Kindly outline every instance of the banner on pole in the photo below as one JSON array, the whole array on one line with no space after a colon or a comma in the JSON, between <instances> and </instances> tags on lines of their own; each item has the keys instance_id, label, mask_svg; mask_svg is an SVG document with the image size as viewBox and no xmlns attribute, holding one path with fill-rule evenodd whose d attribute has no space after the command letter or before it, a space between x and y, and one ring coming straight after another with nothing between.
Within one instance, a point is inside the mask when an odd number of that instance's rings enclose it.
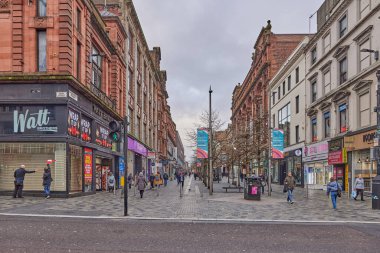
<instances>
[{"instance_id":1,"label":"banner on pole","mask_svg":"<svg viewBox=\"0 0 380 253\"><path fill-rule=\"evenodd\" d=\"M208 157L208 140L209 136L208 129L204 128L199 128L201 129L197 129L197 158L202 159L207 159Z\"/></svg>"},{"instance_id":2,"label":"banner on pole","mask_svg":"<svg viewBox=\"0 0 380 253\"><path fill-rule=\"evenodd\" d=\"M272 130L272 158L277 159L285 158L284 157L284 131L280 129L276 129Z\"/></svg>"}]
</instances>

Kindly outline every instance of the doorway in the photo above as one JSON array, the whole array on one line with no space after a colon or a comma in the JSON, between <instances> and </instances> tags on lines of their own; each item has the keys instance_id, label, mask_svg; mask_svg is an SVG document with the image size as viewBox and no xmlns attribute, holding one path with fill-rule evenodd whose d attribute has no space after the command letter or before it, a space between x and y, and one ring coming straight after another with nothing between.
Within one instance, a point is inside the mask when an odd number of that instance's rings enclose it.
<instances>
[{"instance_id":1,"label":"doorway","mask_svg":"<svg viewBox=\"0 0 380 253\"><path fill-rule=\"evenodd\" d=\"M112 160L107 158L99 157L97 155L96 160L96 172L95 170L96 176L96 191L106 191L108 186L107 184L108 180L108 176L111 171L112 165Z\"/></svg>"}]
</instances>

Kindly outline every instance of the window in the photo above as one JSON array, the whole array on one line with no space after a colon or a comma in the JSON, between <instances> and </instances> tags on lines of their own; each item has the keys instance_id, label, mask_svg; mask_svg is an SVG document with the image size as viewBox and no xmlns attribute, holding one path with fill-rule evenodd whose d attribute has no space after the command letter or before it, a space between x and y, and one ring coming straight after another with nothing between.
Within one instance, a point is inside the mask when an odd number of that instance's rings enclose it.
<instances>
[{"instance_id":1,"label":"window","mask_svg":"<svg viewBox=\"0 0 380 253\"><path fill-rule=\"evenodd\" d=\"M131 132L133 129L133 111L132 109L128 107L128 123L129 121L128 128L128 132Z\"/></svg>"},{"instance_id":2,"label":"window","mask_svg":"<svg viewBox=\"0 0 380 253\"><path fill-rule=\"evenodd\" d=\"M134 38L133 34L130 34L128 38L128 48L130 56L132 59L133 61L134 59L134 43L133 45Z\"/></svg>"},{"instance_id":3,"label":"window","mask_svg":"<svg viewBox=\"0 0 380 253\"><path fill-rule=\"evenodd\" d=\"M342 84L347 81L347 68L348 70L347 58L345 57L339 61L339 84Z\"/></svg>"},{"instance_id":4,"label":"window","mask_svg":"<svg viewBox=\"0 0 380 253\"><path fill-rule=\"evenodd\" d=\"M77 57L76 62L76 75L78 80L80 81L81 69L81 45L78 41L77 43L77 47L76 54L77 52L76 59Z\"/></svg>"},{"instance_id":5,"label":"window","mask_svg":"<svg viewBox=\"0 0 380 253\"><path fill-rule=\"evenodd\" d=\"M295 139L296 137L295 141L297 144L300 140L299 131L299 125L298 125L296 126L295 127Z\"/></svg>"},{"instance_id":6,"label":"window","mask_svg":"<svg viewBox=\"0 0 380 253\"><path fill-rule=\"evenodd\" d=\"M312 103L316 101L317 99L317 81L316 79L312 81L311 84L311 101Z\"/></svg>"},{"instance_id":7,"label":"window","mask_svg":"<svg viewBox=\"0 0 380 253\"><path fill-rule=\"evenodd\" d=\"M359 47L359 56L360 60L359 64L360 70L361 71L366 68L370 66L371 62L371 53L367 52L361 52L362 49L371 49L370 42L369 38L363 42Z\"/></svg>"},{"instance_id":8,"label":"window","mask_svg":"<svg viewBox=\"0 0 380 253\"><path fill-rule=\"evenodd\" d=\"M133 73L128 67L128 92L134 96L133 91L134 86L133 81Z\"/></svg>"},{"instance_id":9,"label":"window","mask_svg":"<svg viewBox=\"0 0 380 253\"><path fill-rule=\"evenodd\" d=\"M326 70L323 74L323 82L324 94L326 94L330 92L331 90L331 76L330 69Z\"/></svg>"},{"instance_id":10,"label":"window","mask_svg":"<svg viewBox=\"0 0 380 253\"><path fill-rule=\"evenodd\" d=\"M300 82L299 81L299 67L297 67L295 71L296 79L296 83Z\"/></svg>"},{"instance_id":11,"label":"window","mask_svg":"<svg viewBox=\"0 0 380 253\"><path fill-rule=\"evenodd\" d=\"M37 42L38 50L37 55L38 53L38 70L39 72L43 72L47 70L46 61L47 44L46 37L46 30L38 30L37 33L37 37L38 41Z\"/></svg>"},{"instance_id":12,"label":"window","mask_svg":"<svg viewBox=\"0 0 380 253\"><path fill-rule=\"evenodd\" d=\"M323 114L324 118L324 138L326 138L330 137L330 112L326 112Z\"/></svg>"},{"instance_id":13,"label":"window","mask_svg":"<svg viewBox=\"0 0 380 253\"><path fill-rule=\"evenodd\" d=\"M366 93L359 95L359 126L362 127L369 126L370 124L370 97L369 92L366 92Z\"/></svg>"},{"instance_id":14,"label":"window","mask_svg":"<svg viewBox=\"0 0 380 253\"><path fill-rule=\"evenodd\" d=\"M324 38L323 36L323 47L324 53L326 53L330 50L331 46L331 37L329 32L327 35L326 34Z\"/></svg>"},{"instance_id":15,"label":"window","mask_svg":"<svg viewBox=\"0 0 380 253\"><path fill-rule=\"evenodd\" d=\"M311 130L312 138L312 142L314 142L318 140L317 137L317 120L316 118L312 118L311 121Z\"/></svg>"},{"instance_id":16,"label":"window","mask_svg":"<svg viewBox=\"0 0 380 253\"><path fill-rule=\"evenodd\" d=\"M136 125L135 133L140 140L141 137L141 119L138 117L137 116Z\"/></svg>"},{"instance_id":17,"label":"window","mask_svg":"<svg viewBox=\"0 0 380 253\"><path fill-rule=\"evenodd\" d=\"M81 12L79 8L77 8L76 23L76 27L79 32L81 31Z\"/></svg>"},{"instance_id":18,"label":"window","mask_svg":"<svg viewBox=\"0 0 380 253\"><path fill-rule=\"evenodd\" d=\"M343 104L339 106L339 119L340 133L343 133L347 131L347 119L346 104Z\"/></svg>"},{"instance_id":19,"label":"window","mask_svg":"<svg viewBox=\"0 0 380 253\"><path fill-rule=\"evenodd\" d=\"M96 47L93 47L92 50L92 84L98 88L99 89L101 89L102 79L102 58L99 51Z\"/></svg>"},{"instance_id":20,"label":"window","mask_svg":"<svg viewBox=\"0 0 380 253\"><path fill-rule=\"evenodd\" d=\"M370 0L359 0L360 19L361 18L365 17L369 12L370 10Z\"/></svg>"},{"instance_id":21,"label":"window","mask_svg":"<svg viewBox=\"0 0 380 253\"><path fill-rule=\"evenodd\" d=\"M288 92L291 88L291 76L292 75L288 76Z\"/></svg>"},{"instance_id":22,"label":"window","mask_svg":"<svg viewBox=\"0 0 380 253\"><path fill-rule=\"evenodd\" d=\"M348 29L348 25L347 14L343 16L339 21L339 38L341 38L346 34Z\"/></svg>"},{"instance_id":23,"label":"window","mask_svg":"<svg viewBox=\"0 0 380 253\"><path fill-rule=\"evenodd\" d=\"M284 130L284 142L285 146L288 146L290 143L290 125L291 111L291 107L289 102L287 105L282 108L278 111L278 128Z\"/></svg>"},{"instance_id":24,"label":"window","mask_svg":"<svg viewBox=\"0 0 380 253\"><path fill-rule=\"evenodd\" d=\"M277 92L272 92L272 100L273 106L275 103L275 93Z\"/></svg>"},{"instance_id":25,"label":"window","mask_svg":"<svg viewBox=\"0 0 380 253\"><path fill-rule=\"evenodd\" d=\"M297 95L295 99L296 105L296 114L300 113L299 112L299 95Z\"/></svg>"},{"instance_id":26,"label":"window","mask_svg":"<svg viewBox=\"0 0 380 253\"><path fill-rule=\"evenodd\" d=\"M276 120L275 118L275 114L273 114L272 117L272 127L275 128L275 124Z\"/></svg>"},{"instance_id":27,"label":"window","mask_svg":"<svg viewBox=\"0 0 380 253\"><path fill-rule=\"evenodd\" d=\"M281 95L281 94L280 91L281 93L281 88L279 84L278 89L278 101L280 99Z\"/></svg>"},{"instance_id":28,"label":"window","mask_svg":"<svg viewBox=\"0 0 380 253\"><path fill-rule=\"evenodd\" d=\"M311 51L311 65L313 65L317 60L317 50L315 46Z\"/></svg>"},{"instance_id":29,"label":"window","mask_svg":"<svg viewBox=\"0 0 380 253\"><path fill-rule=\"evenodd\" d=\"M141 74L141 66L142 68L141 63L141 53L138 47L137 51L136 62L137 68L140 72Z\"/></svg>"},{"instance_id":30,"label":"window","mask_svg":"<svg viewBox=\"0 0 380 253\"><path fill-rule=\"evenodd\" d=\"M137 99L137 103L141 106L143 106L142 103L141 89L141 85L138 81L137 84L137 88L136 93L137 91L136 95Z\"/></svg>"},{"instance_id":31,"label":"window","mask_svg":"<svg viewBox=\"0 0 380 253\"><path fill-rule=\"evenodd\" d=\"M47 11L47 0L38 0L38 3L37 16L41 17L45 17L47 14L46 9Z\"/></svg>"},{"instance_id":32,"label":"window","mask_svg":"<svg viewBox=\"0 0 380 253\"><path fill-rule=\"evenodd\" d=\"M285 94L286 89L285 88L286 84L284 80L282 85L283 97Z\"/></svg>"}]
</instances>

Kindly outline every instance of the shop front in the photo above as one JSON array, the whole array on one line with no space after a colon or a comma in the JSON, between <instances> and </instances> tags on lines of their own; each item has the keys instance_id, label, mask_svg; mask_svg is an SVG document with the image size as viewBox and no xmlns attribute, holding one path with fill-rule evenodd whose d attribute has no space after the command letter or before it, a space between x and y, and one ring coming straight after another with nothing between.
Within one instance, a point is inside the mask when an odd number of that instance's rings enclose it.
<instances>
[{"instance_id":1,"label":"shop front","mask_svg":"<svg viewBox=\"0 0 380 253\"><path fill-rule=\"evenodd\" d=\"M321 142L315 143L308 145L303 148L303 154L302 161L303 159L304 177L304 184L311 188L316 189L325 189L328 182L333 173L332 168L328 163L328 141L323 141Z\"/></svg>"},{"instance_id":2,"label":"shop front","mask_svg":"<svg viewBox=\"0 0 380 253\"><path fill-rule=\"evenodd\" d=\"M68 84L13 84L11 85L2 85L2 92L0 96L0 194L10 194L13 190L13 173L22 163L30 170L36 170L35 174L28 174L24 183L25 194L41 195L42 189L42 179L43 170L47 163L50 163L53 181L51 186L52 196L59 196L66 197L70 195L81 195L89 193L94 193L96 189L104 189L106 185L105 177L111 172L115 172L115 161L121 156L118 145L112 144L108 137L108 122L114 119L119 120L116 114L106 112L95 102L84 96Z\"/></svg>"},{"instance_id":3,"label":"shop front","mask_svg":"<svg viewBox=\"0 0 380 253\"><path fill-rule=\"evenodd\" d=\"M347 153L345 148L344 147L344 138L342 137L338 137L340 138L333 139L328 142L328 151L329 149L328 158L328 164L332 166L333 166L333 176L342 186L342 190L347 192L348 188L348 184L347 186L348 181L349 173L348 175L347 157Z\"/></svg>"},{"instance_id":4,"label":"shop front","mask_svg":"<svg viewBox=\"0 0 380 253\"><path fill-rule=\"evenodd\" d=\"M298 148L298 149L291 150L286 152L284 152L284 158L282 164L282 170L280 171L281 175L281 180L284 181L286 176L290 171L294 177L296 181L296 185L301 186L305 185L304 184L304 173L302 167L302 148Z\"/></svg>"},{"instance_id":5,"label":"shop front","mask_svg":"<svg viewBox=\"0 0 380 253\"><path fill-rule=\"evenodd\" d=\"M377 163L373 156L374 139L375 139L376 130L375 129L367 131L358 133L354 133L344 138L344 146L347 151L348 155L348 167L349 175L351 180L348 180L349 188L352 190L355 180L359 175L364 179L365 189L363 189L367 192L372 192L372 180L376 175Z\"/></svg>"}]
</instances>

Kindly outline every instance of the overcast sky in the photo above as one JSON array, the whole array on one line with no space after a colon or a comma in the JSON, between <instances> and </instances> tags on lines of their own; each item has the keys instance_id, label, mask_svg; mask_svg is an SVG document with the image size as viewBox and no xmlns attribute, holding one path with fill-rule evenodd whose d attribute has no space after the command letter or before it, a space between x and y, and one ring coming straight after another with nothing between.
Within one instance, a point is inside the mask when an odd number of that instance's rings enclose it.
<instances>
[{"instance_id":1,"label":"overcast sky","mask_svg":"<svg viewBox=\"0 0 380 253\"><path fill-rule=\"evenodd\" d=\"M202 111L208 110L208 94L209 86L212 85L213 93L213 105L227 124L231 115L231 98L233 89L236 84L243 81L250 67L253 46L261 29L269 18L272 22L272 32L277 33L309 33L309 18L323 2L323 0L133 0L134 4L149 47L160 46L162 55L161 68L167 71L168 80L167 85L172 116L184 143L187 160L189 160L191 153L191 149L186 141L186 131L194 126L197 122ZM315 33L315 16L312 20L311 31Z\"/></svg>"}]
</instances>

